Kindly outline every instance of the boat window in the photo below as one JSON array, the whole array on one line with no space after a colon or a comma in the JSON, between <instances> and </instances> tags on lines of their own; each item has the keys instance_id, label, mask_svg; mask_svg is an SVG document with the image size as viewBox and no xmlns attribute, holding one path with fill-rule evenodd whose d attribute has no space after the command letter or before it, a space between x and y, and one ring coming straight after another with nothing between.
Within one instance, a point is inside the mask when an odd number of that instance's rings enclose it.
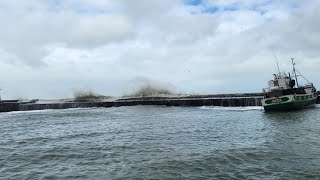
<instances>
[{"instance_id":1,"label":"boat window","mask_svg":"<svg viewBox=\"0 0 320 180\"><path fill-rule=\"evenodd\" d=\"M304 100L304 96L301 96L301 100Z\"/></svg>"},{"instance_id":2,"label":"boat window","mask_svg":"<svg viewBox=\"0 0 320 180\"><path fill-rule=\"evenodd\" d=\"M300 96L296 96L296 100L300 100Z\"/></svg>"},{"instance_id":3,"label":"boat window","mask_svg":"<svg viewBox=\"0 0 320 180\"><path fill-rule=\"evenodd\" d=\"M307 101L309 99L309 95L307 95L306 98Z\"/></svg>"}]
</instances>

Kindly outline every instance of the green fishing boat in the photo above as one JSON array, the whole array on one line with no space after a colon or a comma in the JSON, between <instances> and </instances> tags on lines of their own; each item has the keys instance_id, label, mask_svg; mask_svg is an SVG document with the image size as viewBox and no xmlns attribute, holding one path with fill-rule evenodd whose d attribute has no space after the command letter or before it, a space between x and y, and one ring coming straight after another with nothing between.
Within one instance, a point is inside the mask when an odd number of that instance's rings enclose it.
<instances>
[{"instance_id":1,"label":"green fishing boat","mask_svg":"<svg viewBox=\"0 0 320 180\"><path fill-rule=\"evenodd\" d=\"M290 73L280 73L278 69L278 74L274 74L274 79L268 82L268 88L263 89L264 94L264 98L262 100L262 105L266 111L285 111L301 109L309 107L315 106L317 97L316 89L313 84L308 81L295 67L294 59L292 57L293 73L292 71L293 78ZM305 85L299 85L298 80L298 76L304 78L308 83Z\"/></svg>"}]
</instances>

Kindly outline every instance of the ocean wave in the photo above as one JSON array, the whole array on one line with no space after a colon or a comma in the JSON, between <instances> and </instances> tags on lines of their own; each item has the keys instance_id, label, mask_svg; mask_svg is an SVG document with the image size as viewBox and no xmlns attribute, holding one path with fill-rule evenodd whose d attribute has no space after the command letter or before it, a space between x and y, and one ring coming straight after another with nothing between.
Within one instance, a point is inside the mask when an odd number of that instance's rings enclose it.
<instances>
[{"instance_id":1,"label":"ocean wave","mask_svg":"<svg viewBox=\"0 0 320 180\"><path fill-rule=\"evenodd\" d=\"M51 112L57 112L61 111L59 112L74 111L85 110L98 109L94 107L92 108L76 108L60 109L50 109L38 110L22 111L18 111L4 112L3 114L11 115L16 114L41 114Z\"/></svg>"},{"instance_id":2,"label":"ocean wave","mask_svg":"<svg viewBox=\"0 0 320 180\"><path fill-rule=\"evenodd\" d=\"M46 113L51 112L56 110L54 109L47 109L43 110L37 110L23 111L16 111L6 112L3 114L33 114L42 113Z\"/></svg>"},{"instance_id":3,"label":"ocean wave","mask_svg":"<svg viewBox=\"0 0 320 180\"><path fill-rule=\"evenodd\" d=\"M255 111L259 110L260 111L264 109L260 106L255 106L239 107L230 107L214 106L203 106L198 108L201 108L199 109L210 110L218 110L233 111Z\"/></svg>"}]
</instances>

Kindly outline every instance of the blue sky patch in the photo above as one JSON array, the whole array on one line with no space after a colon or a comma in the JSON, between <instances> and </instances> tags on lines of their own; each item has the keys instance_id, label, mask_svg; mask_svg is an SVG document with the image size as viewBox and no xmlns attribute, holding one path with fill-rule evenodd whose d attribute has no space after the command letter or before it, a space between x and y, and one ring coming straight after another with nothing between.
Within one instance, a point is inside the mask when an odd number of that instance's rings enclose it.
<instances>
[{"instance_id":1,"label":"blue sky patch","mask_svg":"<svg viewBox=\"0 0 320 180\"><path fill-rule=\"evenodd\" d=\"M203 3L202 0L183 0L185 4L195 6L201 5Z\"/></svg>"},{"instance_id":2,"label":"blue sky patch","mask_svg":"<svg viewBox=\"0 0 320 180\"><path fill-rule=\"evenodd\" d=\"M218 10L219 12L219 8L217 7L209 7L205 8L203 11L202 9L202 13L208 13L213 14L217 12Z\"/></svg>"},{"instance_id":3,"label":"blue sky patch","mask_svg":"<svg viewBox=\"0 0 320 180\"><path fill-rule=\"evenodd\" d=\"M239 10L240 3L238 1L237 3L233 3L229 5L223 7L223 10L226 11L235 11Z\"/></svg>"}]
</instances>

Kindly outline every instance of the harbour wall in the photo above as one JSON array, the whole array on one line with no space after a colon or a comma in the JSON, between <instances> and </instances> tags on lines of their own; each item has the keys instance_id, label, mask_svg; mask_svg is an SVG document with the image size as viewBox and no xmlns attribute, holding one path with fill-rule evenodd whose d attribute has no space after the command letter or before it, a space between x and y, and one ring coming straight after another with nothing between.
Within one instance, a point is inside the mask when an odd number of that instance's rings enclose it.
<instances>
[{"instance_id":1,"label":"harbour wall","mask_svg":"<svg viewBox=\"0 0 320 180\"><path fill-rule=\"evenodd\" d=\"M21 111L41 110L52 109L58 109L81 108L85 108L102 107L106 108L111 107L129 106L144 105L150 105L173 106L223 106L227 107L230 106L234 107L245 106L261 106L261 97L231 97L211 98L205 97L207 98L192 97L188 98L184 97L184 98L180 97L176 98L170 97L147 97L145 98L130 98L120 99L112 101L95 101L71 102L49 103L28 103L10 102L6 102L0 103L0 112Z\"/></svg>"},{"instance_id":2,"label":"harbour wall","mask_svg":"<svg viewBox=\"0 0 320 180\"><path fill-rule=\"evenodd\" d=\"M183 97L133 97L123 98L111 101L81 101L63 102L47 103L35 102L33 101L29 103L9 102L4 102L0 103L0 112L21 111L43 110L50 109L58 109L81 108L102 108L126 106L147 105L174 106L215 106L234 107L257 106L261 106L261 100L263 97L258 93L254 93L252 94L237 94L233 96L225 95L209 95L205 96L203 95ZM320 95L317 99L317 103L320 104Z\"/></svg>"}]
</instances>

